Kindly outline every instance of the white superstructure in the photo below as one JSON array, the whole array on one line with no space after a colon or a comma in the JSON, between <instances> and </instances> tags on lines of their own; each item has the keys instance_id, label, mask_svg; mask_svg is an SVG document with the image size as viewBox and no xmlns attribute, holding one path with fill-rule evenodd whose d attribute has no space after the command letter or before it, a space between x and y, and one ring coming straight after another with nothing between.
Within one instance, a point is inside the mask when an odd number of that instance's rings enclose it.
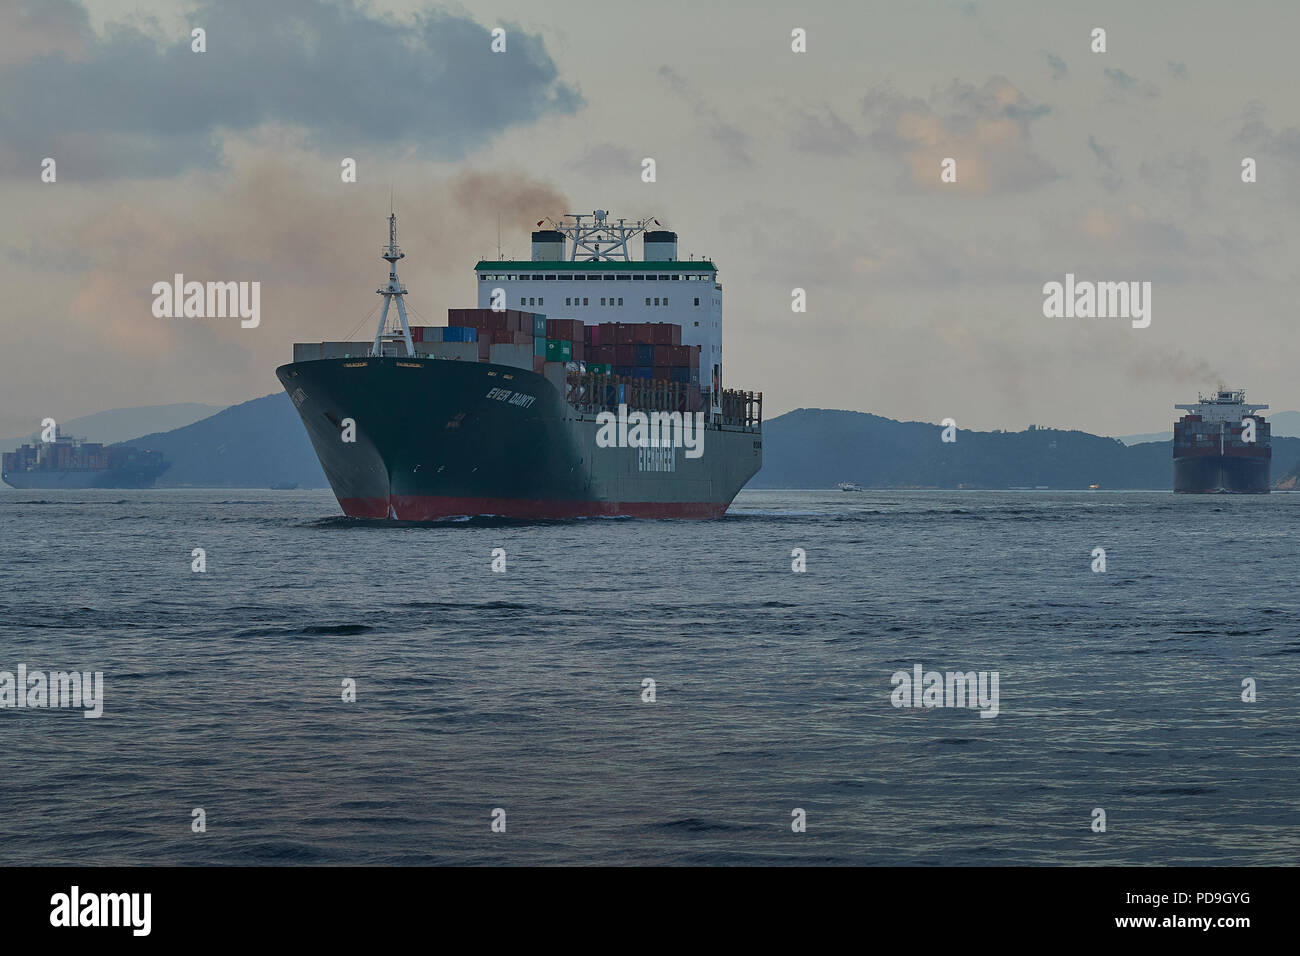
<instances>
[{"instance_id":1,"label":"white superstructure","mask_svg":"<svg viewBox=\"0 0 1300 956\"><path fill-rule=\"evenodd\" d=\"M661 227L657 220L611 220L603 209L590 214L567 214L561 221L541 220L532 235L532 257L528 260L480 261L476 267L479 309L496 307L544 313L547 317L580 319L586 326L612 322L634 323L665 322L682 326L682 344L701 346L701 387L711 393L715 407L722 390L722 290L713 261L677 258L677 234ZM631 240L642 235L643 259L632 260Z\"/></svg>"}]
</instances>

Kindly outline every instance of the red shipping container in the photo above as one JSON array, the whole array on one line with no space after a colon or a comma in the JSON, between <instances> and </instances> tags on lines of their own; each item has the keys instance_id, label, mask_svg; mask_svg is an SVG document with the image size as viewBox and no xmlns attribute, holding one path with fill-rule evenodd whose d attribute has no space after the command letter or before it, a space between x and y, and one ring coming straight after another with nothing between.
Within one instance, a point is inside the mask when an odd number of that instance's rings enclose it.
<instances>
[{"instance_id":1,"label":"red shipping container","mask_svg":"<svg viewBox=\"0 0 1300 956\"><path fill-rule=\"evenodd\" d=\"M482 331L504 330L509 328L508 312L496 312L490 309L448 309L449 325L476 328Z\"/></svg>"},{"instance_id":2,"label":"red shipping container","mask_svg":"<svg viewBox=\"0 0 1300 956\"><path fill-rule=\"evenodd\" d=\"M616 347L612 345L602 345L600 346L593 346L587 350L589 361L598 363L615 364L616 352Z\"/></svg>"},{"instance_id":3,"label":"red shipping container","mask_svg":"<svg viewBox=\"0 0 1300 956\"><path fill-rule=\"evenodd\" d=\"M592 325L584 325L584 343L590 346L599 346L601 342L600 327Z\"/></svg>"},{"instance_id":4,"label":"red shipping container","mask_svg":"<svg viewBox=\"0 0 1300 956\"><path fill-rule=\"evenodd\" d=\"M485 362L489 360L491 344L490 337L480 336L477 340L479 360Z\"/></svg>"},{"instance_id":5,"label":"red shipping container","mask_svg":"<svg viewBox=\"0 0 1300 956\"><path fill-rule=\"evenodd\" d=\"M653 349L654 363L655 367L668 367L672 365L671 356L673 346L665 344L656 344Z\"/></svg>"},{"instance_id":6,"label":"red shipping container","mask_svg":"<svg viewBox=\"0 0 1300 956\"><path fill-rule=\"evenodd\" d=\"M630 345L634 344L634 334L632 325L625 323L616 323L614 330L614 337L613 341L615 345Z\"/></svg>"},{"instance_id":7,"label":"red shipping container","mask_svg":"<svg viewBox=\"0 0 1300 956\"><path fill-rule=\"evenodd\" d=\"M571 349L571 360L576 362L579 361L585 361L585 344L579 339L572 342Z\"/></svg>"},{"instance_id":8,"label":"red shipping container","mask_svg":"<svg viewBox=\"0 0 1300 956\"><path fill-rule=\"evenodd\" d=\"M475 320L483 310L473 309L448 309L448 325L464 327L480 327Z\"/></svg>"},{"instance_id":9,"label":"red shipping container","mask_svg":"<svg viewBox=\"0 0 1300 956\"><path fill-rule=\"evenodd\" d=\"M580 320L566 319L547 319L546 323L547 329L547 338L559 340L576 341L581 341L583 336L582 330L583 324Z\"/></svg>"},{"instance_id":10,"label":"red shipping container","mask_svg":"<svg viewBox=\"0 0 1300 956\"><path fill-rule=\"evenodd\" d=\"M666 345L679 344L680 338L680 327L667 323L653 323L652 334L652 340L655 345ZM678 343L673 341L673 329L677 330Z\"/></svg>"},{"instance_id":11,"label":"red shipping container","mask_svg":"<svg viewBox=\"0 0 1300 956\"><path fill-rule=\"evenodd\" d=\"M544 374L546 360L545 356L541 356L533 355L533 371L537 374Z\"/></svg>"},{"instance_id":12,"label":"red shipping container","mask_svg":"<svg viewBox=\"0 0 1300 956\"><path fill-rule=\"evenodd\" d=\"M638 323L632 325L633 333L633 344L653 344L653 331L651 323Z\"/></svg>"},{"instance_id":13,"label":"red shipping container","mask_svg":"<svg viewBox=\"0 0 1300 956\"><path fill-rule=\"evenodd\" d=\"M615 357L612 364L619 366L635 366L635 350L633 345L632 344L614 346L614 353Z\"/></svg>"},{"instance_id":14,"label":"red shipping container","mask_svg":"<svg viewBox=\"0 0 1300 956\"><path fill-rule=\"evenodd\" d=\"M409 328L411 335L412 343L423 342L423 335L424 327L418 326L410 326Z\"/></svg>"}]
</instances>

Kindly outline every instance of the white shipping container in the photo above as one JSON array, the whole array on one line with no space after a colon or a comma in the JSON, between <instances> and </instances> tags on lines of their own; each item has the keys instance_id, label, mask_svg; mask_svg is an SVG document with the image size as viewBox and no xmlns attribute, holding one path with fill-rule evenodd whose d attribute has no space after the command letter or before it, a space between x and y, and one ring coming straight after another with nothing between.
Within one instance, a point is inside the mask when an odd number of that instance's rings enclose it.
<instances>
[{"instance_id":1,"label":"white shipping container","mask_svg":"<svg viewBox=\"0 0 1300 956\"><path fill-rule=\"evenodd\" d=\"M533 345L501 344L492 344L489 349L489 363L525 369L531 371L533 367Z\"/></svg>"}]
</instances>

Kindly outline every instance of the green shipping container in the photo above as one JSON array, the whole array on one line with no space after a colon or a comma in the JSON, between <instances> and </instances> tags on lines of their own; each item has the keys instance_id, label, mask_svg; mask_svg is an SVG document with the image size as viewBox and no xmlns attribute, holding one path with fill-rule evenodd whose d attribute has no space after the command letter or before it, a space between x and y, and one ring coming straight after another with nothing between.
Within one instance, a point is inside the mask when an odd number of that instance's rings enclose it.
<instances>
[{"instance_id":1,"label":"green shipping container","mask_svg":"<svg viewBox=\"0 0 1300 956\"><path fill-rule=\"evenodd\" d=\"M545 355L547 361L558 361L567 362L571 360L572 350L571 342L564 340L559 340L547 339Z\"/></svg>"},{"instance_id":2,"label":"green shipping container","mask_svg":"<svg viewBox=\"0 0 1300 956\"><path fill-rule=\"evenodd\" d=\"M587 372L594 374L602 374L607 375L612 374L612 364L608 363L587 363Z\"/></svg>"},{"instance_id":3,"label":"green shipping container","mask_svg":"<svg viewBox=\"0 0 1300 956\"><path fill-rule=\"evenodd\" d=\"M547 354L547 340L543 337L534 337L534 355L540 357L545 357Z\"/></svg>"}]
</instances>

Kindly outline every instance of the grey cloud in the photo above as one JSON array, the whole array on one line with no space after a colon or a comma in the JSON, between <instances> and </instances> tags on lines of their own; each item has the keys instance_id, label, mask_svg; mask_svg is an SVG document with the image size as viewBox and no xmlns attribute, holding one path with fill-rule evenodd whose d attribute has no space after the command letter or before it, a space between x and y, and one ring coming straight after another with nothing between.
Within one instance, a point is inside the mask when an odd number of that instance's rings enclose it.
<instances>
[{"instance_id":1,"label":"grey cloud","mask_svg":"<svg viewBox=\"0 0 1300 956\"><path fill-rule=\"evenodd\" d=\"M595 175L631 175L640 171L640 159L627 148L606 142L593 145L580 157L569 164L576 172Z\"/></svg>"},{"instance_id":2,"label":"grey cloud","mask_svg":"<svg viewBox=\"0 0 1300 956\"><path fill-rule=\"evenodd\" d=\"M1167 66L1170 72L1176 79L1185 80L1187 77L1187 67L1185 63L1176 61L1167 61Z\"/></svg>"},{"instance_id":3,"label":"grey cloud","mask_svg":"<svg viewBox=\"0 0 1300 956\"><path fill-rule=\"evenodd\" d=\"M797 110L792 136L795 147L808 152L831 155L848 155L862 144L862 136L844 121L833 109L826 107L819 112Z\"/></svg>"},{"instance_id":4,"label":"grey cloud","mask_svg":"<svg viewBox=\"0 0 1300 956\"><path fill-rule=\"evenodd\" d=\"M575 111L583 102L576 91L559 80L557 68L539 38L507 23L507 53L491 53L489 30L464 16L425 8L405 23L350 1L281 0L272 6L256 0L203 0L187 20L206 29L207 53L192 53L188 33L161 41L134 26L114 23L101 38L90 31L83 10L63 0L57 11L77 53L58 51L0 64L0 154L28 176L45 155L59 159L61 177L162 176L220 164L222 134L274 123L304 129L313 147L351 156L369 147L400 145L409 153L431 159L458 159L505 129L549 113ZM12 13L0 15L1 28Z\"/></svg>"},{"instance_id":5,"label":"grey cloud","mask_svg":"<svg viewBox=\"0 0 1300 956\"><path fill-rule=\"evenodd\" d=\"M1211 179L1211 164L1205 156L1196 151L1165 153L1143 162L1139 165L1138 176L1144 183L1156 188L1184 195L1196 209L1204 205L1204 192Z\"/></svg>"},{"instance_id":6,"label":"grey cloud","mask_svg":"<svg viewBox=\"0 0 1300 956\"><path fill-rule=\"evenodd\" d=\"M0 65L16 62L40 54L59 53L76 58L84 55L87 43L93 38L87 11L77 0L25 0L0 9Z\"/></svg>"},{"instance_id":7,"label":"grey cloud","mask_svg":"<svg viewBox=\"0 0 1300 956\"><path fill-rule=\"evenodd\" d=\"M1300 129L1293 126L1276 130L1265 121L1265 108L1260 101L1252 101L1243 108L1241 128L1235 138L1235 142L1248 146L1260 154L1268 154L1293 162L1300 162Z\"/></svg>"},{"instance_id":8,"label":"grey cloud","mask_svg":"<svg viewBox=\"0 0 1300 956\"><path fill-rule=\"evenodd\" d=\"M1030 139L1032 123L1052 110L1047 104L1033 102L1002 76L992 76L981 86L954 80L944 90L924 98L904 95L887 83L868 91L861 101L862 113L874 124L866 142L888 155L901 158L908 168L901 182L920 188L940 188L937 170L940 158L950 156L957 159L959 171L956 186L959 190L985 194L1005 194L1023 192L1060 177L1056 170L1033 149Z\"/></svg>"},{"instance_id":9,"label":"grey cloud","mask_svg":"<svg viewBox=\"0 0 1300 956\"><path fill-rule=\"evenodd\" d=\"M1159 88L1149 82L1145 82L1121 69L1115 68L1105 68L1103 72L1114 90L1124 93L1130 93L1147 97L1156 97L1159 93Z\"/></svg>"},{"instance_id":10,"label":"grey cloud","mask_svg":"<svg viewBox=\"0 0 1300 956\"><path fill-rule=\"evenodd\" d=\"M671 91L690 103L698 120L708 134L720 147L734 165L747 168L753 165L750 136L737 126L727 121L722 114L709 104L693 85L669 66L663 64L658 72Z\"/></svg>"},{"instance_id":11,"label":"grey cloud","mask_svg":"<svg viewBox=\"0 0 1300 956\"><path fill-rule=\"evenodd\" d=\"M1061 79L1067 75L1068 71L1068 67L1064 60L1060 57L1047 51L1042 51L1044 57L1048 65L1052 72L1053 79Z\"/></svg>"},{"instance_id":12,"label":"grey cloud","mask_svg":"<svg viewBox=\"0 0 1300 956\"><path fill-rule=\"evenodd\" d=\"M1114 147L1107 147L1100 143L1091 133L1088 138L1088 147L1096 159L1101 171L1098 177L1098 182L1109 192L1115 192L1123 183L1123 178L1116 165Z\"/></svg>"}]
</instances>

